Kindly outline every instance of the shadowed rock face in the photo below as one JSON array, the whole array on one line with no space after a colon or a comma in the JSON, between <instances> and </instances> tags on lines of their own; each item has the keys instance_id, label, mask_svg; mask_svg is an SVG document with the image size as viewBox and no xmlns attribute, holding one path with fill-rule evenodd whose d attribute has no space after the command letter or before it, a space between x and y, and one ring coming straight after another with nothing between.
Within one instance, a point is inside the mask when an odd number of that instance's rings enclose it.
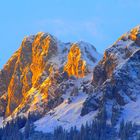
<instances>
[{"instance_id":1,"label":"shadowed rock face","mask_svg":"<svg viewBox=\"0 0 140 140\"><path fill-rule=\"evenodd\" d=\"M54 37L49 34L41 33L37 33L39 34L24 38L20 47L9 60L4 67L0 72L0 105L1 105L0 109L1 113L0 115L4 115L8 116L12 114L12 113L16 114L18 112L25 112L29 110L36 110L40 107L48 111L50 107L50 102L54 102L53 107L62 102L61 95L65 93L68 88L64 81L68 82L70 76L74 76L78 78L84 77L87 74L86 67L90 64L92 67L99 59L92 55L92 52L84 51L86 47L90 48L98 57L98 54L93 46L89 44L83 42L75 44L71 43L63 43L59 41ZM85 61L88 60L87 64Z\"/></svg>"},{"instance_id":2,"label":"shadowed rock face","mask_svg":"<svg viewBox=\"0 0 140 140\"><path fill-rule=\"evenodd\" d=\"M99 64L94 68L93 75L93 80L92 82L94 86L97 86L103 84L103 82L107 79L112 76L112 73L114 69L116 66L116 59L113 55L108 53L108 52L107 50L104 54L103 60L99 62Z\"/></svg>"},{"instance_id":3,"label":"shadowed rock face","mask_svg":"<svg viewBox=\"0 0 140 140\"><path fill-rule=\"evenodd\" d=\"M96 111L99 113L103 106L105 106L107 110L107 113L108 119L112 124L113 125L117 123L117 121L122 119L123 117L121 115L126 108L126 106L129 106L128 110L132 112L132 109L129 104L137 104L139 103L139 99L140 93L139 94L140 86L140 46L138 42L139 38L138 32L140 31L140 27L136 27L129 32L125 34L119 39L109 48L105 51L103 59L96 65L93 71L93 75L92 84L94 87L93 94L90 95L86 100L83 106L83 108L81 114L82 116L92 111Z\"/></svg>"},{"instance_id":4,"label":"shadowed rock face","mask_svg":"<svg viewBox=\"0 0 140 140\"><path fill-rule=\"evenodd\" d=\"M111 78L112 74L117 67L123 61L128 59L140 46L140 41L139 43L140 37L139 35L140 31L140 27L136 27L126 34L122 35L111 47L106 50L105 51L103 59L100 61L98 65L94 68L93 73L93 80L92 82L95 87L104 83L106 80Z\"/></svg>"},{"instance_id":5,"label":"shadowed rock face","mask_svg":"<svg viewBox=\"0 0 140 140\"><path fill-rule=\"evenodd\" d=\"M123 37L122 37L118 40L109 48L105 50L103 58L95 67L93 71L93 78L92 82L95 87L97 87L99 85L103 84L106 80L111 78L114 71L121 62L129 58L132 54L138 47L138 46L136 47L133 41L129 39L129 35L127 34L128 35L123 35ZM125 38L125 40L122 39ZM129 40L129 44L128 42Z\"/></svg>"}]
</instances>

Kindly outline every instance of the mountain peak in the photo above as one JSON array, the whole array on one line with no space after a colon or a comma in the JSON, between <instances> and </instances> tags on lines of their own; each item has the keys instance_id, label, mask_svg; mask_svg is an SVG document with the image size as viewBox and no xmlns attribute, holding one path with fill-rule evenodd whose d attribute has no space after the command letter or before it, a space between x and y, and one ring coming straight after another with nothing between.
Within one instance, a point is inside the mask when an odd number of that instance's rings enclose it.
<instances>
[{"instance_id":1,"label":"mountain peak","mask_svg":"<svg viewBox=\"0 0 140 140\"><path fill-rule=\"evenodd\" d=\"M24 38L19 49L14 54L8 61L0 74L0 93L6 97L2 112L7 116L12 114L16 114L22 112L27 112L36 108L40 108L42 111L43 107L41 106L47 106L49 101L53 99L57 100L56 106L61 100L61 95L64 91L59 92L61 90L58 85L61 85L62 80L68 80L68 76L73 76L76 78L85 78L83 77L91 73L91 71L94 66L99 60L101 55L97 52L94 46L88 43L82 41L75 43L64 43L60 41L55 37L48 33L39 32L35 35L32 35ZM48 109L49 111L49 106Z\"/></svg>"}]
</instances>

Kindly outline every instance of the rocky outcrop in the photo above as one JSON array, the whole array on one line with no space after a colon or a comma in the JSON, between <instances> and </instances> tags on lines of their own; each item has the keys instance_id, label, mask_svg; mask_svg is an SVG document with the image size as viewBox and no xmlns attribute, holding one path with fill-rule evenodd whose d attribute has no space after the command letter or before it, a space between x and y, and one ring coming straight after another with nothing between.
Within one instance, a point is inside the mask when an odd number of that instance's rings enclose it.
<instances>
[{"instance_id":1,"label":"rocky outcrop","mask_svg":"<svg viewBox=\"0 0 140 140\"><path fill-rule=\"evenodd\" d=\"M81 59L81 52L79 47L77 46L79 45L73 44L71 48L70 49L67 60L67 62L64 67L64 71L65 71L67 72L69 76L76 76L78 78L83 77L85 76L86 68L86 63L85 61Z\"/></svg>"},{"instance_id":2,"label":"rocky outcrop","mask_svg":"<svg viewBox=\"0 0 140 140\"><path fill-rule=\"evenodd\" d=\"M34 86L39 86L37 85L41 84L42 80L40 79L42 74L43 74L44 71L49 71L47 70L49 67L47 63L46 63L51 57L52 56L54 55L55 56L57 52L57 44L56 40L53 40L50 35L44 35L43 37L43 33L39 33L35 38L32 44L32 63L30 67L31 69L32 75L33 73L32 78L33 87Z\"/></svg>"},{"instance_id":3,"label":"rocky outcrop","mask_svg":"<svg viewBox=\"0 0 140 140\"><path fill-rule=\"evenodd\" d=\"M32 85L30 79L31 81L31 73L30 68L29 68L32 61L32 42L34 38L32 36L30 39L26 38L23 41L19 50L18 49L18 54L17 59L15 63L15 65L13 69L13 75L12 73L11 77L8 88L7 87L8 97L8 101L6 111L6 115L8 115L19 105L23 98L23 96L27 90L28 91L31 87Z\"/></svg>"},{"instance_id":4,"label":"rocky outcrop","mask_svg":"<svg viewBox=\"0 0 140 140\"><path fill-rule=\"evenodd\" d=\"M14 68L14 72L11 78L8 88L8 101L6 111L6 115L8 115L12 113L18 106L23 100L25 97L26 99L26 94L31 88L32 87L36 87L36 88L41 85L44 80L42 77L45 76L43 77L47 76L48 70L50 66L51 65L47 63L47 60L53 55L55 55L57 50L56 43L50 35L42 33L40 33L35 36L33 36L24 39L19 50L19 54ZM44 75L44 71L46 72Z\"/></svg>"},{"instance_id":5,"label":"rocky outcrop","mask_svg":"<svg viewBox=\"0 0 140 140\"><path fill-rule=\"evenodd\" d=\"M87 74L88 76L89 72L85 68L89 69L88 66L93 67L98 61L100 57L96 50L93 46L89 44L84 42L72 43L63 43L58 40L53 36L47 33L39 33L36 35L34 35L24 38L20 47L9 60L4 67L0 72L0 100L1 108L0 106L1 115L5 115L8 116L12 114L16 114L23 113L39 109L43 112L50 109L50 102L52 101L54 102L53 107L61 103L62 101L61 96L67 92L65 91L70 88L69 84L69 80L71 76L78 78L83 78ZM94 57L92 53L96 55ZM68 84L64 84L65 81Z\"/></svg>"},{"instance_id":6,"label":"rocky outcrop","mask_svg":"<svg viewBox=\"0 0 140 140\"><path fill-rule=\"evenodd\" d=\"M139 26L133 29L129 32L123 35L109 48L106 50L105 51L103 59L100 61L98 65L94 68L93 73L93 78L92 82L95 87L102 84L108 79L110 79L114 71L121 63L129 58L140 46L138 42L139 38L139 33L140 31Z\"/></svg>"},{"instance_id":7,"label":"rocky outcrop","mask_svg":"<svg viewBox=\"0 0 140 140\"><path fill-rule=\"evenodd\" d=\"M99 64L94 68L93 75L93 80L92 82L94 86L97 86L103 84L104 81L112 76L112 73L114 69L116 66L116 58L111 54L110 54L107 50L104 54L103 60L99 62Z\"/></svg>"}]
</instances>

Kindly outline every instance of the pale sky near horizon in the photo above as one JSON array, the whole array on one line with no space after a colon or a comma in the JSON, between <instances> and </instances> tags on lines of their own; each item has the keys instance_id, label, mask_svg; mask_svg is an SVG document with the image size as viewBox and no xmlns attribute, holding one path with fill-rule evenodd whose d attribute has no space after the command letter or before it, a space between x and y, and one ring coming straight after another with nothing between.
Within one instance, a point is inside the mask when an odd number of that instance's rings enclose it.
<instances>
[{"instance_id":1,"label":"pale sky near horizon","mask_svg":"<svg viewBox=\"0 0 140 140\"><path fill-rule=\"evenodd\" d=\"M24 37L28 35L35 34L40 31L48 32L55 36L62 41L67 42L71 41L75 42L81 40L88 42L92 44L97 48L98 52L103 53L104 50L116 40L120 36L132 28L140 24L140 0L22 0L24 1L18 0L1 0L0 7L0 70L6 62L10 57L20 46L21 42Z\"/></svg>"}]
</instances>

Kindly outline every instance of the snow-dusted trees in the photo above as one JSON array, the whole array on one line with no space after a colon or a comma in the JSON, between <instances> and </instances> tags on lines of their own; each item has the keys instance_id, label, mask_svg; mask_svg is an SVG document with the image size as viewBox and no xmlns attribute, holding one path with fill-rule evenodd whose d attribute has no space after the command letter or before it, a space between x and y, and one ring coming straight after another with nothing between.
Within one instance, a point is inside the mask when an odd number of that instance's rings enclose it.
<instances>
[{"instance_id":1,"label":"snow-dusted trees","mask_svg":"<svg viewBox=\"0 0 140 140\"><path fill-rule=\"evenodd\" d=\"M131 137L132 137L134 126L133 127L132 122L126 122L125 124L123 119L120 124L119 135L120 139L122 140L126 140L130 138Z\"/></svg>"},{"instance_id":2,"label":"snow-dusted trees","mask_svg":"<svg viewBox=\"0 0 140 140\"><path fill-rule=\"evenodd\" d=\"M22 140L22 135L20 131L19 132L18 124L13 121L12 121L8 123L7 124L5 127L6 128L1 128L1 135L0 139L3 140L16 140L14 139L18 140Z\"/></svg>"},{"instance_id":3,"label":"snow-dusted trees","mask_svg":"<svg viewBox=\"0 0 140 140\"><path fill-rule=\"evenodd\" d=\"M106 109L107 108L103 107L99 115L99 118L98 118L91 123L87 123L84 125L82 125L80 129L77 129L76 126L71 128L70 130L66 130L61 126L57 127L54 131L53 133L46 133L38 132L34 131L34 128L33 123L31 120L32 117L29 117L26 121L25 118L19 118L13 121L7 123L7 124L4 128L0 128L0 140L113 140L118 139L123 140L127 140L131 139L134 134L137 127L131 124L133 123L129 122L124 122L124 120L121 121L120 125L119 132L115 132L117 131L113 128L113 126L107 124L106 121ZM138 135L137 139L140 140L140 136Z\"/></svg>"},{"instance_id":4,"label":"snow-dusted trees","mask_svg":"<svg viewBox=\"0 0 140 140\"><path fill-rule=\"evenodd\" d=\"M25 139L28 139L30 135L31 129L31 125L29 120L28 120L25 125L24 131L24 135Z\"/></svg>"}]
</instances>

